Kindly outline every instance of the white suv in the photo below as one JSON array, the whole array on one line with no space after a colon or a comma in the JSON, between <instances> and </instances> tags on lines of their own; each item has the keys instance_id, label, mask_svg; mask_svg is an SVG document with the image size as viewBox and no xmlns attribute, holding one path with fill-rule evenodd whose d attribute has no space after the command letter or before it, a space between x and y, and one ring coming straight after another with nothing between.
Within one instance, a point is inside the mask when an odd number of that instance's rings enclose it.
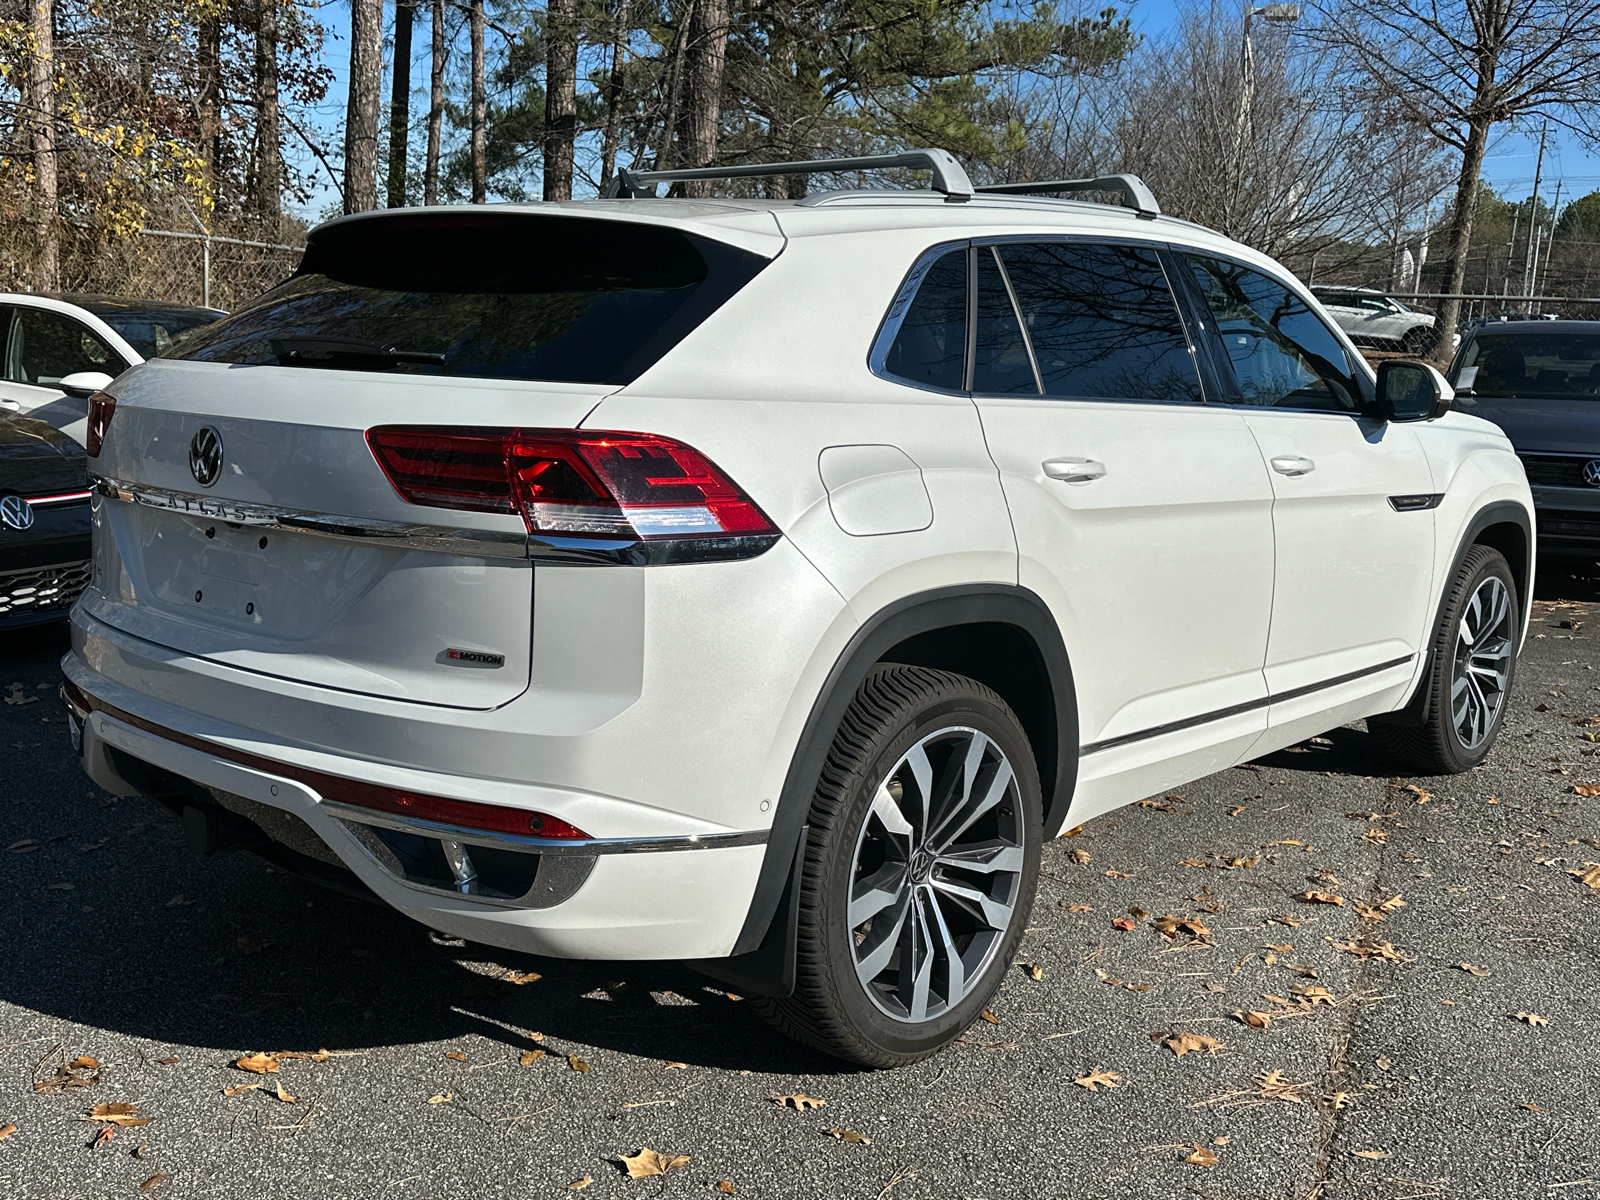
<instances>
[{"instance_id":1,"label":"white suv","mask_svg":"<svg viewBox=\"0 0 1600 1200\"><path fill-rule=\"evenodd\" d=\"M844 1058L882 1067L916 1060L957 1038L995 990L1028 921L1042 839L1111 808L1364 717L1421 771L1462 771L1484 758L1503 719L1533 566L1532 503L1519 461L1494 425L1448 410L1449 389L1429 367L1391 362L1375 377L1289 273L1253 251L1160 212L1136 178L1031 185L1036 191L1121 190L1128 207L975 189L947 153L917 152L867 163L933 167L932 190L830 192L799 201L642 199L667 173L624 178L618 198L544 205L375 212L318 227L294 278L94 398L89 434L96 493L94 581L76 607L65 689L89 775L116 794L150 794L180 817L196 850L251 849L293 870L369 891L433 928L502 947L561 957L695 960L788 1031ZM834 161L761 170L857 169Z\"/></svg>"}]
</instances>

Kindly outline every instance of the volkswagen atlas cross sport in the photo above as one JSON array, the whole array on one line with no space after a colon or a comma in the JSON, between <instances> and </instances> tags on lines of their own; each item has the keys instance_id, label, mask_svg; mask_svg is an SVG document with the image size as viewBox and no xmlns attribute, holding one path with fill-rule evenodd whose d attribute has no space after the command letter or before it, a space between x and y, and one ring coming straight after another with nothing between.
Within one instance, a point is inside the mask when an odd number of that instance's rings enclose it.
<instances>
[{"instance_id":1,"label":"volkswagen atlas cross sport","mask_svg":"<svg viewBox=\"0 0 1600 1200\"><path fill-rule=\"evenodd\" d=\"M611 197L572 203L368 213L318 227L293 278L95 396L89 429L95 496L93 580L76 607L64 689L89 775L114 794L149 794L179 817L196 849L249 848L322 879L358 884L435 930L557 958L692 959L790 1033L842 1058L883 1067L917 1060L954 1040L992 997L1027 925L1043 839L1107 810L1360 718L1419 771L1460 772L1483 760L1503 720L1533 566L1530 489L1503 433L1449 408L1450 389L1430 367L1390 361L1375 375L1290 273L1255 251L1161 213L1135 177L978 189L944 151L867 159L623 177ZM932 188L821 193L799 201L651 199L662 180L889 167L932 169ZM1126 204L1047 197L1117 191Z\"/></svg>"}]
</instances>

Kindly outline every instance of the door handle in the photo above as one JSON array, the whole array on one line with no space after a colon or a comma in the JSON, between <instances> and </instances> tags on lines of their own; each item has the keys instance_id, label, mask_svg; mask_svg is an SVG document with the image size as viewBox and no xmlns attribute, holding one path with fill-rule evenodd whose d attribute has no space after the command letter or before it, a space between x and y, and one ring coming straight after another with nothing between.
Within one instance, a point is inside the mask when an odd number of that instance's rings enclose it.
<instances>
[{"instance_id":1,"label":"door handle","mask_svg":"<svg viewBox=\"0 0 1600 1200\"><path fill-rule=\"evenodd\" d=\"M1270 463L1273 470L1281 474L1289 476L1300 476L1315 470L1315 464L1313 460L1300 456L1276 456L1271 458Z\"/></svg>"},{"instance_id":2,"label":"door handle","mask_svg":"<svg viewBox=\"0 0 1600 1200\"><path fill-rule=\"evenodd\" d=\"M1104 477L1107 473L1107 468L1102 462L1080 457L1066 457L1043 461L1041 468L1048 478L1069 482L1087 482Z\"/></svg>"}]
</instances>

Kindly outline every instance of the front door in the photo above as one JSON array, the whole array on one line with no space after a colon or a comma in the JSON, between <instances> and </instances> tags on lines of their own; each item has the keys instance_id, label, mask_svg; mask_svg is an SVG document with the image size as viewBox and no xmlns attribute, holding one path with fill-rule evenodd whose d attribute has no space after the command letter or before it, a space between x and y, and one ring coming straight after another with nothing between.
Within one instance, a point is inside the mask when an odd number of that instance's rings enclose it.
<instances>
[{"instance_id":1,"label":"front door","mask_svg":"<svg viewBox=\"0 0 1600 1200\"><path fill-rule=\"evenodd\" d=\"M1074 669L1083 756L1073 820L1232 763L1265 727L1265 659L1273 578L1272 486L1242 413L1205 403L1193 353L1155 249L1098 242L1038 241L976 246L977 331L971 385L1009 506L1020 551L1019 582L1046 599L1061 626Z\"/></svg>"},{"instance_id":2,"label":"front door","mask_svg":"<svg viewBox=\"0 0 1600 1200\"><path fill-rule=\"evenodd\" d=\"M1416 431L1361 414L1360 385L1340 341L1292 289L1263 273L1225 259L1189 254L1187 261L1214 319L1216 339L1238 391L1233 396L1270 469L1277 567L1265 671L1274 704L1273 724L1303 716L1314 724L1327 711L1347 701L1404 688L1413 676L1432 616L1435 483Z\"/></svg>"}]
</instances>

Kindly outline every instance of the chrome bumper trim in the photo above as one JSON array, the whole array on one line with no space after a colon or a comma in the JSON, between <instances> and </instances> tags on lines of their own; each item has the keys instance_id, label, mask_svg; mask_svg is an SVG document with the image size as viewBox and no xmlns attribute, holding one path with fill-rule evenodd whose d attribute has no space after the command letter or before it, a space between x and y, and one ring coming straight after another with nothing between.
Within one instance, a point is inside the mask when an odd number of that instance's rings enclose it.
<instances>
[{"instance_id":1,"label":"chrome bumper trim","mask_svg":"<svg viewBox=\"0 0 1600 1200\"><path fill-rule=\"evenodd\" d=\"M769 840L770 830L761 830L719 834L600 839L549 839L488 831L417 818L405 817L339 801L324 799L319 803L322 810L344 822L376 826L474 845L552 855L590 856L631 853L653 853L763 845Z\"/></svg>"},{"instance_id":2,"label":"chrome bumper trim","mask_svg":"<svg viewBox=\"0 0 1600 1200\"><path fill-rule=\"evenodd\" d=\"M524 532L466 529L334 515L312 511L288 509L148 486L91 475L91 487L104 498L260 529L310 534L346 540L376 543L403 549L420 549L473 557L488 557L526 560L529 556L529 538Z\"/></svg>"}]
</instances>

